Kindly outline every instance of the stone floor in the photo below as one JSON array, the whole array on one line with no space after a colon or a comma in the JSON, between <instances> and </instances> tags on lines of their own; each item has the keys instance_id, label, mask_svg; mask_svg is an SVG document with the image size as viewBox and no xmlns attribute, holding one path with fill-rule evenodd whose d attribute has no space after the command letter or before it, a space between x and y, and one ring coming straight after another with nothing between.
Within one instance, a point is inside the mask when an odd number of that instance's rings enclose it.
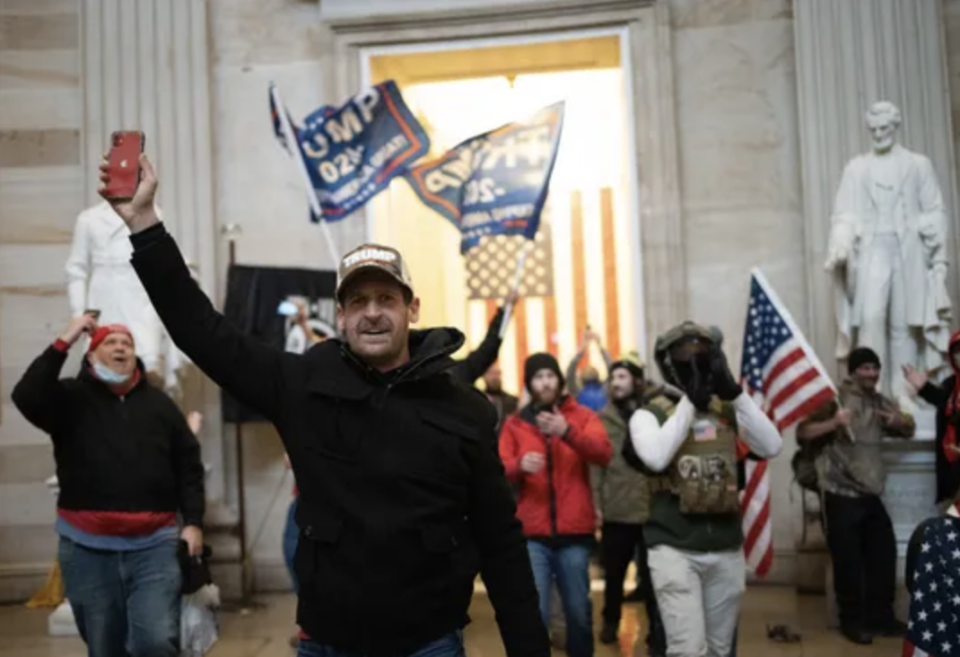
<instances>
[{"instance_id":1,"label":"stone floor","mask_svg":"<svg viewBox=\"0 0 960 657\"><path fill-rule=\"evenodd\" d=\"M739 657L886 657L900 654L900 640L882 640L869 647L858 647L844 641L834 632L826 629L823 597L795 595L792 589L773 587L755 587L748 590L741 622ZM293 653L287 642L294 629L292 624L294 601L293 595L264 595L257 599L265 606L248 612L221 613L221 639L207 657L290 657ZM77 639L56 639L46 636L46 621L49 611L31 611L19 606L0 607L0 657L81 657L86 654L82 642ZM471 612L474 622L466 631L467 652L470 657L498 657L503 654L491 608L485 595L476 596ZM645 622L641 605L626 605L620 646L597 646L597 657L643 657L645 650L635 647L637 635ZM802 634L802 642L794 644L773 644L766 637L766 624L785 624ZM594 609L599 614L600 596L594 593ZM371 625L375 630L376 620L371 618Z\"/></svg>"}]
</instances>

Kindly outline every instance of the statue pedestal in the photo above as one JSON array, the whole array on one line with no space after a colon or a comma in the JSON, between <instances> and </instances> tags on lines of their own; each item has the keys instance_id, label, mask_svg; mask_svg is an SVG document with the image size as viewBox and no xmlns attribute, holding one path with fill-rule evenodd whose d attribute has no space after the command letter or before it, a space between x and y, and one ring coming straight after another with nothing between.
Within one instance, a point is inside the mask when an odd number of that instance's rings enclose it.
<instances>
[{"instance_id":1,"label":"statue pedestal","mask_svg":"<svg viewBox=\"0 0 960 657\"><path fill-rule=\"evenodd\" d=\"M79 634L72 609L68 601L64 600L48 618L48 635L56 637L68 637L79 636Z\"/></svg>"},{"instance_id":2,"label":"statue pedestal","mask_svg":"<svg viewBox=\"0 0 960 657\"><path fill-rule=\"evenodd\" d=\"M932 442L935 436L935 410L925 406L916 413L917 437L911 441L892 439L883 444L883 456L887 471L887 480L883 500L892 521L897 542L898 553L897 566L897 586L894 611L899 619L906 620L909 612L909 596L904 585L905 558L908 542L914 530L922 521L939 514L935 501L936 488L935 471L935 454ZM832 577L832 564L827 571L828 625L835 628L838 624Z\"/></svg>"}]
</instances>

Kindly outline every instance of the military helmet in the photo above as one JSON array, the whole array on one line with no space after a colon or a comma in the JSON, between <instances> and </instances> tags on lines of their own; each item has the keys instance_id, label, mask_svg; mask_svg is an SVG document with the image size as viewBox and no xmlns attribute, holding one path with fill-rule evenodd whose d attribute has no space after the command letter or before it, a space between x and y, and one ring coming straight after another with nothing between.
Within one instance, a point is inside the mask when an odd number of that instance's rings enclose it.
<instances>
[{"instance_id":1,"label":"military helmet","mask_svg":"<svg viewBox=\"0 0 960 657\"><path fill-rule=\"evenodd\" d=\"M654 356L659 370L664 380L671 384L683 388L670 355L670 350L686 339L694 339L705 342L711 346L716 346L718 342L717 332L692 321L688 320L673 327L658 337L655 343Z\"/></svg>"},{"instance_id":2,"label":"military helmet","mask_svg":"<svg viewBox=\"0 0 960 657\"><path fill-rule=\"evenodd\" d=\"M685 338L695 338L709 342L712 345L716 344L718 336L719 329L712 330L708 328L689 320L675 326L659 336L655 343L655 353L659 357ZM719 338L722 339L722 333Z\"/></svg>"}]
</instances>

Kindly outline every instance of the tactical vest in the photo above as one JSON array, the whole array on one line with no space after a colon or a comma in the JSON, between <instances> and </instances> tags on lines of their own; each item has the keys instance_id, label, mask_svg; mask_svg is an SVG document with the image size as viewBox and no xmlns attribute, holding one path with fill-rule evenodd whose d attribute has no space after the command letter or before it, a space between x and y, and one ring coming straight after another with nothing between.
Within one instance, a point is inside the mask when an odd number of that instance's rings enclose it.
<instances>
[{"instance_id":1,"label":"tactical vest","mask_svg":"<svg viewBox=\"0 0 960 657\"><path fill-rule=\"evenodd\" d=\"M736 445L737 435L735 419L728 406L715 397L706 412L696 411L687 436L665 473L646 476L647 491L644 497L644 517L649 518L651 496L666 490L679 498L679 505L681 514L723 514L738 513L740 509L738 490ZM675 406L667 397L658 397L650 402L648 409L661 412L666 418L673 414Z\"/></svg>"}]
</instances>

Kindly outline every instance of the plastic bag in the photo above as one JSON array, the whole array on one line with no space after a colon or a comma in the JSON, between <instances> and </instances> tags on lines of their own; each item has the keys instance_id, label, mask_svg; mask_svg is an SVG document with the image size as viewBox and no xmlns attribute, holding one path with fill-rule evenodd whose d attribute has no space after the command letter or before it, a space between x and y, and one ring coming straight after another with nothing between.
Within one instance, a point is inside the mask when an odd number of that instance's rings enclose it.
<instances>
[{"instance_id":1,"label":"plastic bag","mask_svg":"<svg viewBox=\"0 0 960 657\"><path fill-rule=\"evenodd\" d=\"M194 593L182 596L181 607L181 657L201 657L211 649L218 639L218 625L216 613L220 603L219 588L215 585L209 584L202 587Z\"/></svg>"}]
</instances>

